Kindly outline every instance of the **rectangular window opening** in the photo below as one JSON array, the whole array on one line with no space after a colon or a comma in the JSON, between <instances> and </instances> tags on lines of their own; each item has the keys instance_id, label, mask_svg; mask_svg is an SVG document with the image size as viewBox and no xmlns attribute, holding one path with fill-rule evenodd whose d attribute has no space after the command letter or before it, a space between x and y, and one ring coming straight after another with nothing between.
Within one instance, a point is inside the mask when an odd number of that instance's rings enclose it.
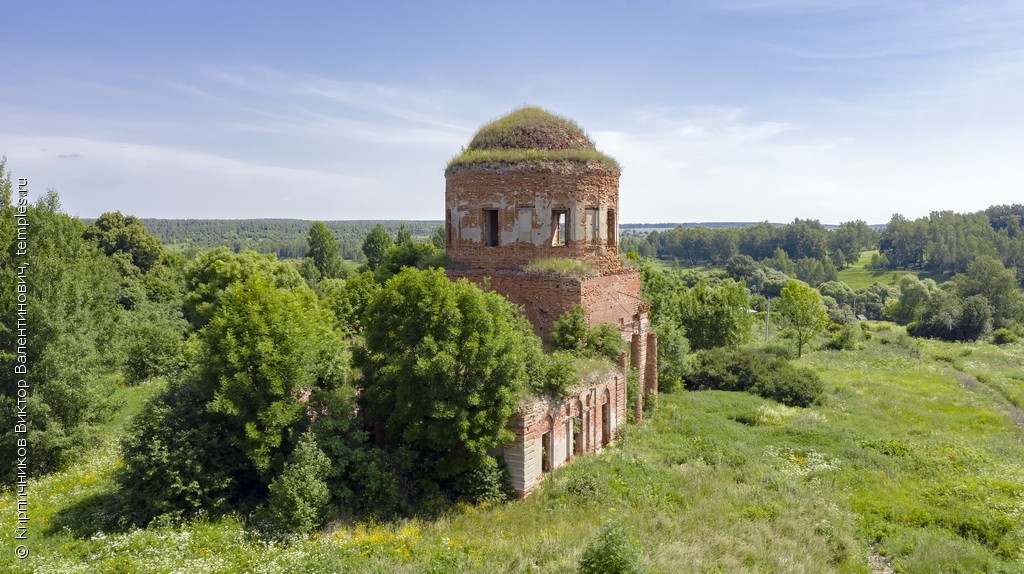
<instances>
[{"instance_id":1,"label":"rectangular window opening","mask_svg":"<svg viewBox=\"0 0 1024 574\"><path fill-rule=\"evenodd\" d=\"M607 245L613 248L616 244L616 240L617 226L615 218L615 212L612 208L607 211Z\"/></svg>"},{"instance_id":2,"label":"rectangular window opening","mask_svg":"<svg viewBox=\"0 0 1024 574\"><path fill-rule=\"evenodd\" d=\"M567 228L568 210L552 210L552 246L565 246L567 239Z\"/></svg>"},{"instance_id":3,"label":"rectangular window opening","mask_svg":"<svg viewBox=\"0 0 1024 574\"><path fill-rule=\"evenodd\" d=\"M574 453L578 455L583 452L582 427L581 417L577 416L572 418L572 428L573 446Z\"/></svg>"},{"instance_id":4,"label":"rectangular window opening","mask_svg":"<svg viewBox=\"0 0 1024 574\"><path fill-rule=\"evenodd\" d=\"M602 406L602 445L608 445L611 440L611 425L610 404L606 401Z\"/></svg>"},{"instance_id":5,"label":"rectangular window opening","mask_svg":"<svg viewBox=\"0 0 1024 574\"><path fill-rule=\"evenodd\" d=\"M565 435L566 439L565 450L565 461L568 461L572 459L573 451L574 451L573 446L572 423L571 419L565 422Z\"/></svg>"},{"instance_id":6,"label":"rectangular window opening","mask_svg":"<svg viewBox=\"0 0 1024 574\"><path fill-rule=\"evenodd\" d=\"M498 209L484 209L484 243L488 246L495 246L499 245Z\"/></svg>"},{"instance_id":7,"label":"rectangular window opening","mask_svg":"<svg viewBox=\"0 0 1024 574\"><path fill-rule=\"evenodd\" d=\"M549 472L551 469L551 460L550 458L552 449L551 446L551 430L542 434L541 441L542 439L542 448L541 453L542 461L542 472Z\"/></svg>"}]
</instances>

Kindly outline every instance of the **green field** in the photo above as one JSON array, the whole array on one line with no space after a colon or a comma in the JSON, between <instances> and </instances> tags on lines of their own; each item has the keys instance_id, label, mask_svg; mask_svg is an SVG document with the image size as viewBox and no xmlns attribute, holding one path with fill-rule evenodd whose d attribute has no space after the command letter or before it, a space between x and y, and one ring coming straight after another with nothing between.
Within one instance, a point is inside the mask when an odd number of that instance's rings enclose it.
<instances>
[{"instance_id":1,"label":"green field","mask_svg":"<svg viewBox=\"0 0 1024 574\"><path fill-rule=\"evenodd\" d=\"M30 482L30 558L24 562L2 559L0 570L19 572L383 572L575 572L582 552L607 520L625 525L649 572L889 572L1019 572L1024 571L1024 345L950 344L908 339L899 327L879 322L862 350L812 352L800 362L819 371L828 389L824 404L807 409L789 408L751 395L713 391L666 393L646 423L628 428L620 444L554 472L530 498L491 507L458 507L441 516L381 524L332 524L325 532L288 542L268 542L246 528L243 517L225 517L125 531L103 531L117 511L111 476L119 463L115 441L128 415L161 386L159 382L121 391L122 414L108 426L104 445L68 471ZM14 499L9 491L0 498L4 547L13 549Z\"/></svg>"},{"instance_id":2,"label":"green field","mask_svg":"<svg viewBox=\"0 0 1024 574\"><path fill-rule=\"evenodd\" d=\"M922 278L931 278L937 282L944 282L948 277L938 274L933 274L925 272L901 271L875 271L868 268L872 256L879 251L866 251L861 253L858 261L843 269L838 272L838 279L856 290L870 285L876 282L885 285L895 285L899 276L905 274L910 273Z\"/></svg>"}]
</instances>

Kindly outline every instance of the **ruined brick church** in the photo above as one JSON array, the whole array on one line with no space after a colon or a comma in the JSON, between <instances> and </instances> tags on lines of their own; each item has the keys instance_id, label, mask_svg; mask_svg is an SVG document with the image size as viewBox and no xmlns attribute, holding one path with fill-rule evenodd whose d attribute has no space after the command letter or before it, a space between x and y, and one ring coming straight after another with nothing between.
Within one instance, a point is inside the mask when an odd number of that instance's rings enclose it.
<instances>
[{"instance_id":1,"label":"ruined brick church","mask_svg":"<svg viewBox=\"0 0 1024 574\"><path fill-rule=\"evenodd\" d=\"M554 321L577 304L582 305L591 326L606 322L615 325L629 345L616 367L583 376L568 398L532 396L523 400L509 424L517 438L501 452L518 494L529 494L545 473L583 454L597 452L615 439L630 407L640 416L642 401L657 398L657 338L649 329L647 305L641 297L639 269L624 263L618 252L618 187L620 172L617 162L597 151L593 142L575 123L538 108L521 108L481 128L459 156L454 157L446 171L445 217L446 251L451 262L448 273L451 278L464 278L502 294L523 308L536 333L548 344ZM539 261L565 259L585 262L584 273L561 274L535 264ZM627 374L630 366L637 370L640 391L634 404L627 405Z\"/></svg>"}]
</instances>

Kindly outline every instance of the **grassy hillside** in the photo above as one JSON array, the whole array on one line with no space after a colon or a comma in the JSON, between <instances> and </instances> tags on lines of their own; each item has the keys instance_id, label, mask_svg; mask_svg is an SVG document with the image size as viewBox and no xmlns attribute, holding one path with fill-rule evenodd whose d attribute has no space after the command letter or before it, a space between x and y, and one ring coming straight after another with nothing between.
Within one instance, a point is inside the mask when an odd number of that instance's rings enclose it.
<instances>
[{"instance_id":1,"label":"grassy hillside","mask_svg":"<svg viewBox=\"0 0 1024 574\"><path fill-rule=\"evenodd\" d=\"M948 277L938 274L933 274L925 272L897 271L875 271L868 268L872 256L879 251L863 251L857 262L838 272L838 279L856 290L870 285L876 282L886 285L895 285L898 278L901 274L912 273L922 278L931 278L938 282L945 281Z\"/></svg>"},{"instance_id":2,"label":"grassy hillside","mask_svg":"<svg viewBox=\"0 0 1024 574\"><path fill-rule=\"evenodd\" d=\"M863 350L811 353L800 362L819 371L829 390L823 405L805 409L787 408L755 396L713 391L661 395L659 409L642 425L630 428L619 445L555 471L529 499L492 507L459 508L440 517L414 519L392 524L339 524L314 537L284 543L266 541L247 531L239 518L223 518L123 532L101 530L117 508L109 496L112 473L118 463L115 445L118 423L111 424L107 445L67 472L32 482L32 555L28 562L0 561L0 571L69 572L574 572L584 548L596 538L599 527L610 519L625 526L650 572L1024 572L1024 410L1024 344L1005 347L913 341L890 324L878 324ZM0 497L0 520L4 545L12 548L13 496ZM159 384L124 391L127 413Z\"/></svg>"}]
</instances>

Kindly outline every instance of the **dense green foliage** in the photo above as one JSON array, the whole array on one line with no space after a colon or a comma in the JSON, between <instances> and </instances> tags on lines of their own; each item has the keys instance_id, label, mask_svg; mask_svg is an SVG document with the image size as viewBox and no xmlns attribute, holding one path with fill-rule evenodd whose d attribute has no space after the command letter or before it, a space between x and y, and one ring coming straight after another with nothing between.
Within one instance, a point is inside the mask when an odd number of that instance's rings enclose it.
<instances>
[{"instance_id":1,"label":"dense green foliage","mask_svg":"<svg viewBox=\"0 0 1024 574\"><path fill-rule=\"evenodd\" d=\"M756 350L743 349L733 350L714 349L699 351L693 355L685 381L686 387L691 390L716 390L749 392L791 406L807 407L819 401L825 389L815 371L793 365L783 358Z\"/></svg>"},{"instance_id":2,"label":"dense green foliage","mask_svg":"<svg viewBox=\"0 0 1024 574\"><path fill-rule=\"evenodd\" d=\"M789 282L781 292L777 308L784 322L790 330L797 345L797 358L801 358L805 345L822 332L828 323L828 316L820 294L817 290L801 282L794 280Z\"/></svg>"},{"instance_id":3,"label":"dense green foliage","mask_svg":"<svg viewBox=\"0 0 1024 574\"><path fill-rule=\"evenodd\" d=\"M392 237L380 223L372 228L363 241L361 246L361 250L365 258L366 263L370 270L375 270L383 263L389 249L394 243Z\"/></svg>"},{"instance_id":4,"label":"dense green foliage","mask_svg":"<svg viewBox=\"0 0 1024 574\"><path fill-rule=\"evenodd\" d=\"M895 269L921 269L944 274L965 273L972 261L983 256L995 257L1006 267L1014 270L1018 283L1024 282L1024 204L993 206L982 212L962 214L949 211L932 212L929 216L911 221L896 213L887 225L880 238L880 256L886 260L879 263Z\"/></svg>"},{"instance_id":5,"label":"dense green foliage","mask_svg":"<svg viewBox=\"0 0 1024 574\"><path fill-rule=\"evenodd\" d=\"M213 314L196 335L188 360L193 365L182 382L147 406L135 423L124 444L126 465L120 480L125 498L134 502L135 522L145 523L161 515L191 515L200 511L214 512L254 492L265 491L282 472L310 421L310 412L320 412L328 395L343 386L348 371L344 344L333 327L333 317L319 305L316 295L300 281L293 290L276 287L273 266L262 272L254 272L230 283L218 294ZM236 270L241 259L263 261L259 256L244 254L211 260ZM281 507L272 511L282 521Z\"/></svg>"},{"instance_id":6,"label":"dense green foliage","mask_svg":"<svg viewBox=\"0 0 1024 574\"><path fill-rule=\"evenodd\" d=\"M12 485L17 461L12 447L18 438L27 439L31 446L30 474L40 474L59 469L92 447L96 427L111 416L110 394L114 390L124 355L119 330L128 315L119 303L121 287L117 264L83 236L85 230L81 222L61 212L57 194L49 191L33 206L10 197L11 183L0 161L0 183L6 203L0 206L0 236L4 241L0 255L0 314L0 440L9 447L8 456L0 457L0 480ZM28 424L27 433L14 434L18 411L18 390L21 379L27 382L22 404ZM27 249L19 249L17 217L24 217L29 225L21 228ZM18 277L18 265L24 265L24 284ZM23 320L24 331L18 331L19 313Z\"/></svg>"},{"instance_id":7,"label":"dense green foliage","mask_svg":"<svg viewBox=\"0 0 1024 574\"><path fill-rule=\"evenodd\" d=\"M554 321L551 337L551 344L554 349L571 352L579 356L600 356L616 362L619 356L626 350L626 343L617 329L609 323L602 323L591 329L586 320L584 308L577 304Z\"/></svg>"},{"instance_id":8,"label":"dense green foliage","mask_svg":"<svg viewBox=\"0 0 1024 574\"><path fill-rule=\"evenodd\" d=\"M272 255L246 251L236 254L223 247L207 251L187 263L184 269L185 289L183 308L185 317L196 330L200 329L208 323L220 305L220 301L229 287L237 283L245 283L258 276L271 277L275 287L288 290L307 285L294 266L279 261Z\"/></svg>"},{"instance_id":9,"label":"dense green foliage","mask_svg":"<svg viewBox=\"0 0 1024 574\"><path fill-rule=\"evenodd\" d=\"M155 219L144 218L140 220L150 232L165 244L179 250L191 251L225 247L236 253L245 250L274 254L283 259L299 259L308 256L308 238L311 222L306 220L288 219L255 219L229 220L207 219ZM326 225L338 240L341 257L348 260L363 262L364 257L361 246L368 233L378 224L383 226L389 234L397 233L401 224L405 224L416 238L429 238L436 230L441 221L325 221Z\"/></svg>"},{"instance_id":10,"label":"dense green foliage","mask_svg":"<svg viewBox=\"0 0 1024 574\"><path fill-rule=\"evenodd\" d=\"M774 268L812 284L820 282L814 274L823 275L825 280L833 279L834 269L857 261L860 252L877 245L878 233L861 221L845 222L831 232L817 221L796 219L790 224L776 226L766 222L744 227L712 228L699 226L688 228L680 226L664 231L654 231L641 238L624 241L622 249L636 251L641 255L693 265L724 265L735 255L745 255L756 261L771 260ZM785 259L778 257L780 252L785 255Z\"/></svg>"},{"instance_id":11,"label":"dense green foliage","mask_svg":"<svg viewBox=\"0 0 1024 574\"><path fill-rule=\"evenodd\" d=\"M317 221L310 226L307 256L312 260L313 264L322 278L336 278L342 275L343 263L338 242L329 228L323 222Z\"/></svg>"},{"instance_id":12,"label":"dense green foliage","mask_svg":"<svg viewBox=\"0 0 1024 574\"><path fill-rule=\"evenodd\" d=\"M366 345L357 349L355 361L362 373L361 388L369 420L380 426L388 445L409 445L435 464L436 475L447 479L481 465L490 450L512 438L506 426L521 393L529 386L530 376L540 370L539 342L517 310L500 295L484 292L466 281L452 282L441 271L418 271L407 269L397 274L371 299L362 331Z\"/></svg>"}]
</instances>

